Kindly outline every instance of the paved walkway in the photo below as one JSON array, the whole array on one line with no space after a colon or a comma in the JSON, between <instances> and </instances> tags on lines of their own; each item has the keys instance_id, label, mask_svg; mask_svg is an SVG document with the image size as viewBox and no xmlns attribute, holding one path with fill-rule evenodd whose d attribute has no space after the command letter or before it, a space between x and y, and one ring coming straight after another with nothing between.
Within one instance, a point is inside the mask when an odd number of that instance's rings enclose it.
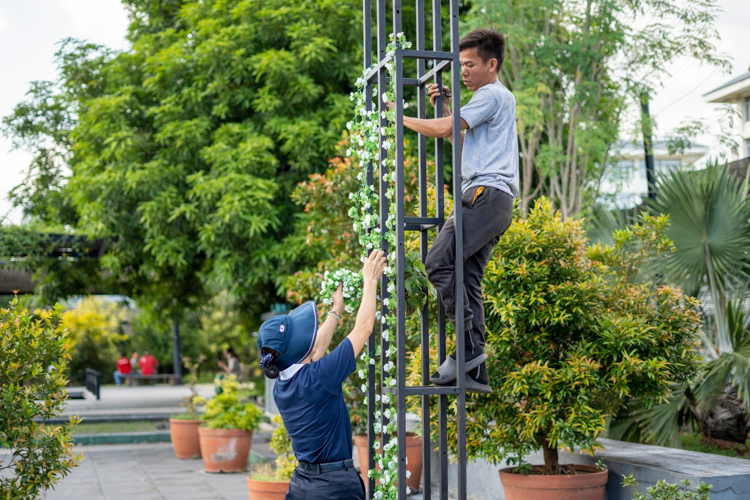
<instances>
[{"instance_id":1,"label":"paved walkway","mask_svg":"<svg viewBox=\"0 0 750 500\"><path fill-rule=\"evenodd\" d=\"M204 472L202 459L181 460L176 458L171 443L156 443L145 445L84 446L75 448L85 457L69 476L61 480L54 490L47 491L43 498L47 500L207 500L212 499L247 500L246 474L211 474Z\"/></svg>"}]
</instances>

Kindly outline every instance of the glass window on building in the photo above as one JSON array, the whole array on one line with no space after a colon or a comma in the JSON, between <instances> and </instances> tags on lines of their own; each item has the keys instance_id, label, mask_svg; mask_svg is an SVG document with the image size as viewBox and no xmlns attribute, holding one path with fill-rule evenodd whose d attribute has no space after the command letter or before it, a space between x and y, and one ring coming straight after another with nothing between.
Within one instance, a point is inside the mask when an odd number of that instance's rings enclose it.
<instances>
[{"instance_id":1,"label":"glass window on building","mask_svg":"<svg viewBox=\"0 0 750 500\"><path fill-rule=\"evenodd\" d=\"M745 121L750 121L750 96L744 98L744 117Z\"/></svg>"},{"instance_id":2,"label":"glass window on building","mask_svg":"<svg viewBox=\"0 0 750 500\"><path fill-rule=\"evenodd\" d=\"M633 175L634 163L632 160L624 160L618 162L618 166L622 177L625 178L631 177Z\"/></svg>"},{"instance_id":3,"label":"glass window on building","mask_svg":"<svg viewBox=\"0 0 750 500\"><path fill-rule=\"evenodd\" d=\"M655 160L655 170L664 173L675 171L680 169L682 165L680 160Z\"/></svg>"}]
</instances>

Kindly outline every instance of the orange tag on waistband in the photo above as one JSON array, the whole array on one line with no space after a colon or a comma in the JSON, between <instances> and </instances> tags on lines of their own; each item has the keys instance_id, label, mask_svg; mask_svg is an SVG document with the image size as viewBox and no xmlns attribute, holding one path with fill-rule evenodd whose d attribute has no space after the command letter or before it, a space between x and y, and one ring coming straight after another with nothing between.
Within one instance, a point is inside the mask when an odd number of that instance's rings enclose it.
<instances>
[{"instance_id":1,"label":"orange tag on waistband","mask_svg":"<svg viewBox=\"0 0 750 500\"><path fill-rule=\"evenodd\" d=\"M476 189L472 202L472 206L478 197L483 191L484 190L484 186L481 186Z\"/></svg>"}]
</instances>

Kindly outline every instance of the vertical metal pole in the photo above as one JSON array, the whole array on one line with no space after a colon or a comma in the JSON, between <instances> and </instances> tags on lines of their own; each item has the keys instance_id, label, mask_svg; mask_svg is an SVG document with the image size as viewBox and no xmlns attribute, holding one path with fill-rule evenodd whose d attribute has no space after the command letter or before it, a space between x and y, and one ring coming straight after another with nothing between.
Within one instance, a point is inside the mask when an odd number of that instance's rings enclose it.
<instances>
[{"instance_id":1,"label":"vertical metal pole","mask_svg":"<svg viewBox=\"0 0 750 500\"><path fill-rule=\"evenodd\" d=\"M367 464L360 464L360 468L367 486L367 495L369 499L373 499L374 487L374 480L370 478L365 471L374 470L375 465L373 444L376 437L374 429L375 421L374 417L376 386L377 382L375 366L368 363L367 370L368 383L367 400L368 412L367 427L368 447L367 458ZM363 33L364 59L363 63L365 68L372 66L372 39L371 34L372 23L371 0L363 0ZM369 355L373 356L377 346L375 332L378 328L376 324L368 339L367 346ZM372 84L368 81L365 86L365 105L368 112L372 109ZM369 160L366 173L367 184L373 187L373 160ZM372 214L372 208L367 211Z\"/></svg>"},{"instance_id":2,"label":"vertical metal pole","mask_svg":"<svg viewBox=\"0 0 750 500\"><path fill-rule=\"evenodd\" d=\"M461 161L462 143L460 115L460 83L461 71L459 61L459 19L458 0L450 0L450 28L451 50L454 56L451 67L452 87L452 104L453 130L452 165L455 235L456 248L455 253L456 303L456 350L458 377L457 382L459 388L457 410L458 500L465 500L467 492L466 457L466 416L465 363L465 344L464 311L464 288L462 206L461 202L462 188Z\"/></svg>"},{"instance_id":3,"label":"vertical metal pole","mask_svg":"<svg viewBox=\"0 0 750 500\"><path fill-rule=\"evenodd\" d=\"M176 384L182 384L181 375L182 375L181 364L181 354L179 330L179 320L176 313L173 318L173 359L174 373L176 376Z\"/></svg>"},{"instance_id":4,"label":"vertical metal pole","mask_svg":"<svg viewBox=\"0 0 750 500\"><path fill-rule=\"evenodd\" d=\"M423 471L423 500L431 500L431 443L430 436L431 414L431 396L425 393L422 397L422 449ZM429 301L427 297L422 309L420 325L421 329L422 386L430 386L430 332ZM428 186L426 158L426 137L418 133L419 196L419 217L428 217ZM425 50L425 0L416 0L417 50ZM426 92L424 86L418 86L417 91L417 108L418 118L422 119L426 118ZM428 251L428 233L425 229L420 234L420 255L422 262L425 262ZM425 73L425 60L417 59L417 78L421 78Z\"/></svg>"},{"instance_id":5,"label":"vertical metal pole","mask_svg":"<svg viewBox=\"0 0 750 500\"><path fill-rule=\"evenodd\" d=\"M647 188L648 197L652 199L656 199L655 183L656 181L655 176L652 137L652 126L649 108L649 99L648 94L644 92L640 97L641 102L642 120L643 140L646 166Z\"/></svg>"},{"instance_id":6,"label":"vertical metal pole","mask_svg":"<svg viewBox=\"0 0 750 500\"><path fill-rule=\"evenodd\" d=\"M440 500L448 500L449 489L448 480L448 464L447 421L448 399L447 395L439 395L438 420L439 442L439 480L438 491ZM434 142L435 148L435 177L436 199L436 215L439 219L438 234L442 229L445 221L444 192L444 163L443 138L436 138ZM438 366L444 362L446 355L446 341L445 312L442 301L438 299L437 326L438 354ZM441 0L433 0L433 51L442 51L442 21ZM442 94L437 97L435 108L435 118L442 118ZM435 74L435 83L442 87L442 72ZM440 63L435 59L434 64Z\"/></svg>"},{"instance_id":7,"label":"vertical metal pole","mask_svg":"<svg viewBox=\"0 0 750 500\"><path fill-rule=\"evenodd\" d=\"M405 392L406 371L405 312L405 238L404 173L403 100L403 65L402 48L397 46L394 59L395 146L396 196L397 294L397 391L398 402L397 411L398 486L398 500L406 500L406 442L405 415L406 411ZM402 7L401 0L393 0L393 25L394 41L397 34L402 31Z\"/></svg>"},{"instance_id":8,"label":"vertical metal pole","mask_svg":"<svg viewBox=\"0 0 750 500\"><path fill-rule=\"evenodd\" d=\"M387 151L380 147L378 161L379 169L379 186L381 234L385 235L388 231L387 222L389 214L389 208L386 195L388 183L384 178L388 171L387 167L383 165L383 160L387 158ZM382 61L386 56L387 39L386 30L386 21L385 0L378 0L376 16L377 26L378 62ZM377 97L379 122L381 127L387 126L387 121L381 113L387 108L380 97L387 89L387 76L385 67L381 67L378 73L378 90ZM383 367L385 363L385 353L389 347L389 343L383 340L382 333L389 326L381 323L381 338L380 342L381 354L381 393L385 393L386 389L384 382L386 373ZM381 420L383 445L387 444L389 437L385 430L389 420L385 415L384 409L380 408L382 412ZM388 298L389 294L387 288L388 281L385 275L381 279L380 291L382 299ZM387 257L389 253L388 242L383 238L382 247ZM384 306L381 299L381 316L387 316L389 307ZM383 454L383 446L381 446L379 454ZM371 441L370 448L375 443Z\"/></svg>"}]
</instances>

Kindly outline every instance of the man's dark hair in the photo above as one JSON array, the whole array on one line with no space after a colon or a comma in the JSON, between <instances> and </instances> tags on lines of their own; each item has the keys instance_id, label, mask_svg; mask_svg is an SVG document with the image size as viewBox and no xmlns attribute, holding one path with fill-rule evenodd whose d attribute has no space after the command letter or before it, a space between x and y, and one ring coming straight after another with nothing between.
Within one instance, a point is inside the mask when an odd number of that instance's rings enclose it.
<instances>
[{"instance_id":1,"label":"man's dark hair","mask_svg":"<svg viewBox=\"0 0 750 500\"><path fill-rule=\"evenodd\" d=\"M233 348L232 347L228 347L226 350L226 352L230 354L234 357L238 357L237 356Z\"/></svg>"},{"instance_id":2,"label":"man's dark hair","mask_svg":"<svg viewBox=\"0 0 750 500\"><path fill-rule=\"evenodd\" d=\"M491 59L494 58L498 61L497 68L499 72L504 60L506 42L505 35L499 32L494 28L478 29L472 31L463 37L459 43L459 51L477 47L478 54L482 59L485 64Z\"/></svg>"},{"instance_id":3,"label":"man's dark hair","mask_svg":"<svg viewBox=\"0 0 750 500\"><path fill-rule=\"evenodd\" d=\"M121 357L127 357L127 356L125 352L121 352Z\"/></svg>"}]
</instances>

